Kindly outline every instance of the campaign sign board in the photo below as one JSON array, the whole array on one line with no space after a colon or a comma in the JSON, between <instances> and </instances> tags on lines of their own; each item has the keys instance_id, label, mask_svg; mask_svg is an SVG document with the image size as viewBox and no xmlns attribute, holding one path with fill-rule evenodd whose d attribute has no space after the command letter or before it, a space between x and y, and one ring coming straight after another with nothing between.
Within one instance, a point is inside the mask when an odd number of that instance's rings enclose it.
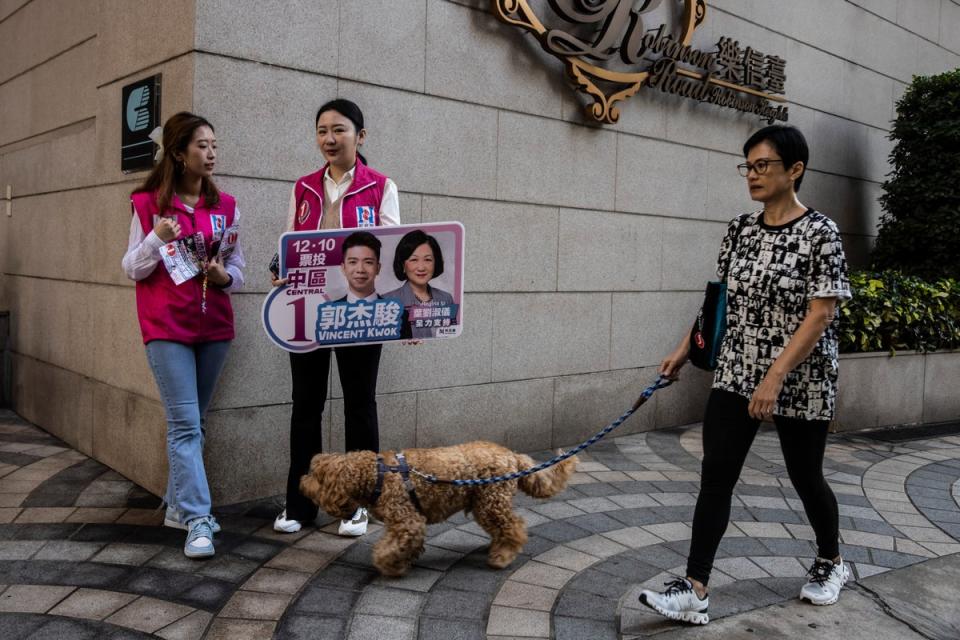
<instances>
[{"instance_id":1,"label":"campaign sign board","mask_svg":"<svg viewBox=\"0 0 960 640\"><path fill-rule=\"evenodd\" d=\"M262 322L268 337L279 347L292 352L307 352L323 347L381 343L403 340L451 339L461 334L463 323L464 227L458 222L431 223L322 231L287 232L280 237L276 271L287 283L269 292L262 306ZM369 241L363 234L371 234L381 243L379 265Z\"/></svg>"}]
</instances>

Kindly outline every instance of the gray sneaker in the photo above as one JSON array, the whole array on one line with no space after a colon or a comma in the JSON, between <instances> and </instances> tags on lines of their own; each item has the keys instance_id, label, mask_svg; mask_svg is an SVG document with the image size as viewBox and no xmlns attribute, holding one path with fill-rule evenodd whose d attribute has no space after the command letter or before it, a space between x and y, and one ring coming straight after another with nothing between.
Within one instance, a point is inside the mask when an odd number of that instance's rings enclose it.
<instances>
[{"instance_id":1,"label":"gray sneaker","mask_svg":"<svg viewBox=\"0 0 960 640\"><path fill-rule=\"evenodd\" d=\"M799 598L818 606L831 605L837 602L841 589L849 579L850 575L849 569L842 560L835 564L829 560L817 557L808 572L810 579L801 589Z\"/></svg>"},{"instance_id":2,"label":"gray sneaker","mask_svg":"<svg viewBox=\"0 0 960 640\"><path fill-rule=\"evenodd\" d=\"M702 599L698 597L691 583L684 578L679 578L664 584L667 588L662 593L644 589L639 596L640 602L662 615L672 620L701 625L709 623L709 616L707 612L709 604L709 596L705 595Z\"/></svg>"}]
</instances>

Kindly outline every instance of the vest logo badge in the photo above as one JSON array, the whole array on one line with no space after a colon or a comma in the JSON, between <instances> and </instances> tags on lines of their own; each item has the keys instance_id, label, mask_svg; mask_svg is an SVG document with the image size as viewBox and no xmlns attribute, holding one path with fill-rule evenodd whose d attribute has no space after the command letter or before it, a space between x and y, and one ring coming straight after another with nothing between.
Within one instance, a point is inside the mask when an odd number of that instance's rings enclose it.
<instances>
[{"instance_id":1,"label":"vest logo badge","mask_svg":"<svg viewBox=\"0 0 960 640\"><path fill-rule=\"evenodd\" d=\"M357 206L357 227L372 227L376 226L375 207L371 206Z\"/></svg>"},{"instance_id":2,"label":"vest logo badge","mask_svg":"<svg viewBox=\"0 0 960 640\"><path fill-rule=\"evenodd\" d=\"M310 213L310 206L308 201L302 200L298 208L297 220L298 224L303 225L309 217Z\"/></svg>"},{"instance_id":3,"label":"vest logo badge","mask_svg":"<svg viewBox=\"0 0 960 640\"><path fill-rule=\"evenodd\" d=\"M226 228L226 215L215 214L210 216L213 235L214 239L221 239Z\"/></svg>"}]
</instances>

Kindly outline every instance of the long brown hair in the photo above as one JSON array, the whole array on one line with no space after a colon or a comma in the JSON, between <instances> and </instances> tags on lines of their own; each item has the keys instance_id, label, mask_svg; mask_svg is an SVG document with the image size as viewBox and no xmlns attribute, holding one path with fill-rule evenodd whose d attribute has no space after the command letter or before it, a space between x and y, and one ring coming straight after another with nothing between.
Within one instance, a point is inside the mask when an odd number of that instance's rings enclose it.
<instances>
[{"instance_id":1,"label":"long brown hair","mask_svg":"<svg viewBox=\"0 0 960 640\"><path fill-rule=\"evenodd\" d=\"M170 117L163 126L163 153L159 163L155 165L141 186L133 192L156 192L158 211L163 212L169 207L177 181L183 174L182 164L177 162L173 155L185 152L197 128L205 126L214 131L213 125L203 117L187 112L179 112ZM201 184L201 192L207 206L214 206L219 203L219 191L211 179L204 177Z\"/></svg>"}]
</instances>

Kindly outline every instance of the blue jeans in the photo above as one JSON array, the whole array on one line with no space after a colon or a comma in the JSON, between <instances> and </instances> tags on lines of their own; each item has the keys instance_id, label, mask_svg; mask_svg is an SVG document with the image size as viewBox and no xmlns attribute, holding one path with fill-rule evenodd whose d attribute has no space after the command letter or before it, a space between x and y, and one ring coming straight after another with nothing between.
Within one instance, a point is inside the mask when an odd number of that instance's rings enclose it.
<instances>
[{"instance_id":1,"label":"blue jeans","mask_svg":"<svg viewBox=\"0 0 960 640\"><path fill-rule=\"evenodd\" d=\"M185 523L195 518L211 515L211 499L203 459L204 431L204 417L230 345L230 341L206 342L193 345L155 339L146 345L147 358L158 386L167 418L167 440L169 471L165 500L177 513L179 521Z\"/></svg>"}]
</instances>

